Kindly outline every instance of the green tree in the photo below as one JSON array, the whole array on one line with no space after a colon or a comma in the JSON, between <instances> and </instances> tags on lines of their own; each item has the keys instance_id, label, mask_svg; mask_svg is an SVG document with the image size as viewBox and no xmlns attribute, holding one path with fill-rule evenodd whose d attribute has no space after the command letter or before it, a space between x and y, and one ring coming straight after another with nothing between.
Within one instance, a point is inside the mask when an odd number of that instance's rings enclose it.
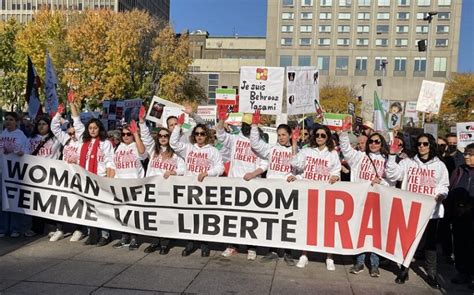
<instances>
[{"instance_id":1,"label":"green tree","mask_svg":"<svg viewBox=\"0 0 474 295\"><path fill-rule=\"evenodd\" d=\"M15 18L11 18L6 22L0 22L0 100L0 108L6 105L12 108L24 101L23 95L23 91L25 83L26 74L22 73L18 65L19 61L19 57L17 53L15 41L19 31L21 30L21 25L17 22Z\"/></svg>"}]
</instances>

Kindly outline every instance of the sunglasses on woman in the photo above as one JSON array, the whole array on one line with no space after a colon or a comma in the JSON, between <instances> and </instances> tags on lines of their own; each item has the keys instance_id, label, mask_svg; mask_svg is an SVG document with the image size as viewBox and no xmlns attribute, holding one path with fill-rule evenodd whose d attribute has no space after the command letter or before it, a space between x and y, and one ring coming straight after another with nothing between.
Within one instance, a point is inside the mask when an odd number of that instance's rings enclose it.
<instances>
[{"instance_id":1,"label":"sunglasses on woman","mask_svg":"<svg viewBox=\"0 0 474 295\"><path fill-rule=\"evenodd\" d=\"M122 132L121 135L123 137L127 136L131 136L133 134L129 132Z\"/></svg>"},{"instance_id":2,"label":"sunglasses on woman","mask_svg":"<svg viewBox=\"0 0 474 295\"><path fill-rule=\"evenodd\" d=\"M202 136L203 137L207 135L205 132L196 132L195 131L194 136Z\"/></svg>"},{"instance_id":3,"label":"sunglasses on woman","mask_svg":"<svg viewBox=\"0 0 474 295\"><path fill-rule=\"evenodd\" d=\"M368 142L370 144L374 144L378 145L382 143L381 142L380 140L375 140L369 139Z\"/></svg>"},{"instance_id":4,"label":"sunglasses on woman","mask_svg":"<svg viewBox=\"0 0 474 295\"><path fill-rule=\"evenodd\" d=\"M419 147L424 146L425 147L429 146L429 142L418 142L417 145Z\"/></svg>"},{"instance_id":5,"label":"sunglasses on woman","mask_svg":"<svg viewBox=\"0 0 474 295\"><path fill-rule=\"evenodd\" d=\"M169 136L169 134L158 134L158 137L161 138L168 138Z\"/></svg>"},{"instance_id":6,"label":"sunglasses on woman","mask_svg":"<svg viewBox=\"0 0 474 295\"><path fill-rule=\"evenodd\" d=\"M320 138L324 139L328 137L327 136L325 133L316 133L315 136L315 138Z\"/></svg>"}]
</instances>

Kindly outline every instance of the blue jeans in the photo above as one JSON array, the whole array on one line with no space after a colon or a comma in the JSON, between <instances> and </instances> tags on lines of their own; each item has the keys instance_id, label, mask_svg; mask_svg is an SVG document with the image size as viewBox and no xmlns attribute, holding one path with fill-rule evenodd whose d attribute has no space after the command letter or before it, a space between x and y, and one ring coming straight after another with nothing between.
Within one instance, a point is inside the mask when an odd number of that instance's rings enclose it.
<instances>
[{"instance_id":1,"label":"blue jeans","mask_svg":"<svg viewBox=\"0 0 474 295\"><path fill-rule=\"evenodd\" d=\"M26 224L28 217L32 218L23 214L12 212L2 210L2 192L3 188L0 188L0 234L6 234L14 232L23 233L25 230L27 225ZM1 183L1 173L0 175L0 185Z\"/></svg>"},{"instance_id":2,"label":"blue jeans","mask_svg":"<svg viewBox=\"0 0 474 295\"><path fill-rule=\"evenodd\" d=\"M370 253L370 261L371 267L378 267L379 265L379 256L374 253ZM365 259L366 253L361 253L363 254L358 255L356 259L358 264L364 265L365 263Z\"/></svg>"}]
</instances>

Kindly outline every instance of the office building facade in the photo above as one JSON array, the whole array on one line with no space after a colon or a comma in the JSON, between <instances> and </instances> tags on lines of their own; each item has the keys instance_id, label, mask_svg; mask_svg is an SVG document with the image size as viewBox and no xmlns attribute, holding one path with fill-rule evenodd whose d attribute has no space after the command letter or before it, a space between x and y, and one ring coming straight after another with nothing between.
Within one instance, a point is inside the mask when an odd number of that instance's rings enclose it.
<instances>
[{"instance_id":1,"label":"office building facade","mask_svg":"<svg viewBox=\"0 0 474 295\"><path fill-rule=\"evenodd\" d=\"M80 11L90 9L109 9L115 11L125 11L135 9L146 10L152 15L160 18L168 22L170 14L170 0L0 0L0 20L4 21L5 20L12 17L21 22L30 22L35 11L43 9L58 10L75 10Z\"/></svg>"},{"instance_id":2,"label":"office building facade","mask_svg":"<svg viewBox=\"0 0 474 295\"><path fill-rule=\"evenodd\" d=\"M422 80L445 81L457 70L462 0L268 0L266 59L266 66L319 66L323 84L328 82L342 84L353 87L364 99L366 105L371 105L374 89L386 100L417 100ZM420 53L418 41L425 39L426 51ZM381 68L385 62L385 70Z\"/></svg>"}]
</instances>

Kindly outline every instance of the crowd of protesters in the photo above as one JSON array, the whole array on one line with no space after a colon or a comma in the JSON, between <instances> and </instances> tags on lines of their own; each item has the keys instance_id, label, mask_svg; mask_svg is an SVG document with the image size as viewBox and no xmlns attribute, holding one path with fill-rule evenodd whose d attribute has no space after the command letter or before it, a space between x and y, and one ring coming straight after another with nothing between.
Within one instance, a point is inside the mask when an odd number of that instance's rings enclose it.
<instances>
[{"instance_id":1,"label":"crowd of protesters","mask_svg":"<svg viewBox=\"0 0 474 295\"><path fill-rule=\"evenodd\" d=\"M100 119L91 119L83 125L75 105L71 103L71 120L67 123L63 118L64 106L60 105L56 114L35 119L34 124L21 124L19 115L14 112L4 113L4 129L0 136L0 150L2 154L33 155L79 165L88 171L102 177L136 179L148 176L161 176L166 179L176 175L195 176L199 182L211 177L236 177L249 181L255 178L281 179L290 183L297 181L324 181L332 184L338 181L365 182L398 188L418 193L416 186L410 184L410 171L429 170L433 178L424 183L424 193L432 196L437 203L417 251L417 259L424 258L428 284L434 288L441 288L437 277L438 245L442 251L442 257L454 263L457 271L451 281L456 284L467 284L467 288L474 289L474 144L469 144L462 153L458 148L456 133L436 138L424 132L416 135L395 131L391 141L383 134L375 132L372 122L365 122L357 137L348 130L332 131L326 126L305 120L306 124L280 124L276 129L278 142L271 144L260 128L260 113L253 114L251 124L243 122L237 132L225 124L227 113L219 114L219 123L211 128L194 115L196 126L188 131L182 128L185 115L167 117L166 125L151 129L145 120L145 109L141 108L138 122L133 121L122 126L118 130L106 131ZM17 238L22 235L30 237L43 233L50 225L43 219L11 212L0 211L0 237ZM112 240L110 230L84 227L79 225L68 225L71 229L70 242L82 241L86 245L106 246ZM287 265L303 268L309 263L308 252L285 249L263 249L262 264L282 257ZM350 273L359 274L365 269L367 257L370 277L379 277L380 257L374 253L363 253L355 257ZM175 242L165 237L156 238L143 250L147 253L158 251L162 256L167 254ZM139 249L142 237L124 232L112 248ZM250 245L230 245L220 255L233 256L244 248L250 261L257 260L257 247ZM188 256L199 248L203 257L210 256L210 245L205 242L187 241L181 255ZM48 236L51 243L66 237L66 225L57 221ZM394 282L404 284L409 277L409 270L401 265ZM332 254L326 254L326 270L333 271L336 267ZM238 147L240 156L233 157ZM321 165L308 165L311 161ZM191 158L200 155L196 162ZM299 259L293 257L298 251Z\"/></svg>"}]
</instances>

